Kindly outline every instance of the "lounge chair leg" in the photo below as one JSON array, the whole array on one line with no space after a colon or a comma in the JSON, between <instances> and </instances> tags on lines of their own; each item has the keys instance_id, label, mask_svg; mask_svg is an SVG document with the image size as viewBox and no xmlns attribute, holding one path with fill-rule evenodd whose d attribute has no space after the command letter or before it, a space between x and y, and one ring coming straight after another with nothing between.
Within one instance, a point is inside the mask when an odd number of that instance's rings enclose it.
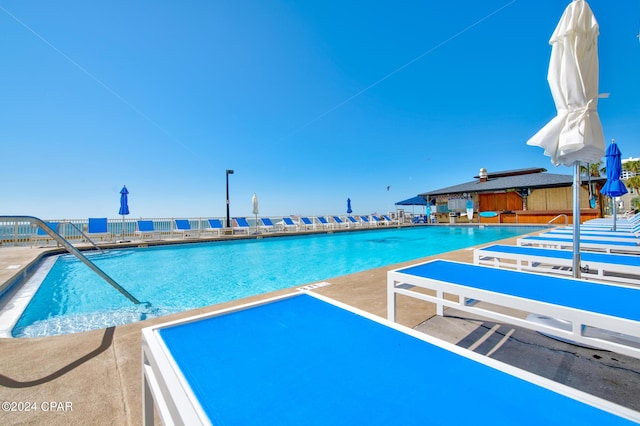
<instances>
[{"instance_id":1,"label":"lounge chair leg","mask_svg":"<svg viewBox=\"0 0 640 426\"><path fill-rule=\"evenodd\" d=\"M396 320L396 311L395 307L396 303L396 294L394 290L395 282L391 280L392 281L388 281L387 292L387 320L395 322Z\"/></svg>"}]
</instances>

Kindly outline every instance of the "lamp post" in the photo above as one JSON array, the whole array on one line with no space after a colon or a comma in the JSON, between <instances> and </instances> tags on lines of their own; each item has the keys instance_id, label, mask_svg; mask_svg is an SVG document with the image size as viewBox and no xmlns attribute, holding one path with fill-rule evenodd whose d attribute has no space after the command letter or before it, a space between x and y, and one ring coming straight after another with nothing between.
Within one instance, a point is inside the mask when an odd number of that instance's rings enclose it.
<instances>
[{"instance_id":1,"label":"lamp post","mask_svg":"<svg viewBox=\"0 0 640 426\"><path fill-rule=\"evenodd\" d=\"M234 170L231 170L227 169L226 172L226 227L230 229L230 209L229 204L230 206L229 195L229 175L234 173Z\"/></svg>"}]
</instances>

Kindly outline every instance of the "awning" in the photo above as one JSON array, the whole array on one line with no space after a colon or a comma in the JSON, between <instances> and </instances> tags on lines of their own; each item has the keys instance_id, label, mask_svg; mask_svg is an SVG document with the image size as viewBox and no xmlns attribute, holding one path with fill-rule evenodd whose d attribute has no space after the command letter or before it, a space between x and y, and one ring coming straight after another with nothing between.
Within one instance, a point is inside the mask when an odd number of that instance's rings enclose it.
<instances>
[{"instance_id":1,"label":"awning","mask_svg":"<svg viewBox=\"0 0 640 426\"><path fill-rule=\"evenodd\" d=\"M395 205L421 205L425 206L429 204L427 202L423 197L417 196L401 201L397 202L396 201Z\"/></svg>"}]
</instances>

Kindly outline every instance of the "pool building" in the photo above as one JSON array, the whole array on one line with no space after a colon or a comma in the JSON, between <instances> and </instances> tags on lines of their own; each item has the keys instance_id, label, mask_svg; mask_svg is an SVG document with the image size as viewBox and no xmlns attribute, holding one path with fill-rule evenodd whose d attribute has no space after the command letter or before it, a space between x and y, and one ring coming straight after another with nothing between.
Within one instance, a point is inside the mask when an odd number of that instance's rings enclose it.
<instances>
[{"instance_id":1,"label":"pool building","mask_svg":"<svg viewBox=\"0 0 640 426\"><path fill-rule=\"evenodd\" d=\"M489 223L548 224L551 220L555 224L572 223L573 210L573 175L547 173L546 168L532 168L491 172L481 167L479 174L471 181L418 194L419 197L427 201L432 216L439 223ZM582 176L580 192L580 222L601 217L608 212L608 198L599 193L607 178ZM473 219L469 220L465 214L470 204L474 210Z\"/></svg>"}]
</instances>

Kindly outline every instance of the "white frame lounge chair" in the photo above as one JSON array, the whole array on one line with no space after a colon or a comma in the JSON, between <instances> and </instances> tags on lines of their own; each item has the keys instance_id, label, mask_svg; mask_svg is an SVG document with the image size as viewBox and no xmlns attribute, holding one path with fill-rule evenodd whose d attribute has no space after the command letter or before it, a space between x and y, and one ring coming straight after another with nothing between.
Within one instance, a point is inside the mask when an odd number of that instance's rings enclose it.
<instances>
[{"instance_id":1,"label":"white frame lounge chair","mask_svg":"<svg viewBox=\"0 0 640 426\"><path fill-rule=\"evenodd\" d=\"M258 228L263 231L268 232L272 232L276 230L276 228L273 222L270 218L266 217L262 217L264 218L258 218L260 224L258 224Z\"/></svg>"},{"instance_id":2,"label":"white frame lounge chair","mask_svg":"<svg viewBox=\"0 0 640 426\"><path fill-rule=\"evenodd\" d=\"M362 224L362 226L372 226L372 224L368 217L363 215L362 214L359 218Z\"/></svg>"},{"instance_id":3,"label":"white frame lounge chair","mask_svg":"<svg viewBox=\"0 0 640 426\"><path fill-rule=\"evenodd\" d=\"M322 216L318 216L316 217L321 226L325 229L332 229L333 227L333 223L330 222L326 217Z\"/></svg>"},{"instance_id":4,"label":"white frame lounge chair","mask_svg":"<svg viewBox=\"0 0 640 426\"><path fill-rule=\"evenodd\" d=\"M551 380L522 370L334 301L309 293L293 294L142 329L142 423L149 426L157 415L163 424L246 424L256 422L267 424L315 424L438 424L461 423L458 413L462 409L471 416L476 424L522 424L524 415L529 424L585 424L618 425L640 420L640 413ZM309 362L321 352L323 359L340 362ZM480 397L460 399L460 391ZM399 397L394 390L399 390L412 398ZM532 409L532 403L543 404L543 409ZM319 400L326 409L318 409Z\"/></svg>"},{"instance_id":5,"label":"white frame lounge chair","mask_svg":"<svg viewBox=\"0 0 640 426\"><path fill-rule=\"evenodd\" d=\"M580 231L580 238L585 239L597 241L617 241L633 243L640 244L640 240L635 235L629 234L619 235L621 234L611 232L610 234L606 235L595 233L595 234L588 231ZM543 237L573 239L573 232L570 233L566 232L554 231L550 231L537 235Z\"/></svg>"},{"instance_id":6,"label":"white frame lounge chair","mask_svg":"<svg viewBox=\"0 0 640 426\"><path fill-rule=\"evenodd\" d=\"M34 245L38 245L38 242L42 241L45 246L50 244L52 242L56 240L50 236L50 235L38 226L34 224L35 231L30 237L30 247L33 247ZM46 222L54 231L59 232L60 225L59 222ZM57 246L59 244L56 242Z\"/></svg>"},{"instance_id":7,"label":"white frame lounge chair","mask_svg":"<svg viewBox=\"0 0 640 426\"><path fill-rule=\"evenodd\" d=\"M316 225L312 219L308 217L301 217L300 219L302 223L301 227L304 227L305 230L309 230L310 229L314 230L316 229Z\"/></svg>"},{"instance_id":8,"label":"white frame lounge chair","mask_svg":"<svg viewBox=\"0 0 640 426\"><path fill-rule=\"evenodd\" d=\"M373 224L377 226L382 225L389 225L389 222L381 217L376 215L371 215L371 219L372 223Z\"/></svg>"},{"instance_id":9,"label":"white frame lounge chair","mask_svg":"<svg viewBox=\"0 0 640 426\"><path fill-rule=\"evenodd\" d=\"M355 217L351 216L347 216L346 219L346 223L348 227L353 227L360 226L362 223L358 221Z\"/></svg>"},{"instance_id":10,"label":"white frame lounge chair","mask_svg":"<svg viewBox=\"0 0 640 426\"><path fill-rule=\"evenodd\" d=\"M141 240L145 240L148 236L151 240L156 240L160 239L160 233L155 228L154 222L151 220L139 220L135 223L137 223L137 229L134 233L139 236Z\"/></svg>"},{"instance_id":11,"label":"white frame lounge chair","mask_svg":"<svg viewBox=\"0 0 640 426\"><path fill-rule=\"evenodd\" d=\"M632 232L631 231L617 230L616 231L599 229L587 228L581 227L580 232L580 237L591 236L604 236L633 238L640 239L640 233ZM555 233L560 233L573 235L573 228L555 228L549 232Z\"/></svg>"},{"instance_id":12,"label":"white frame lounge chair","mask_svg":"<svg viewBox=\"0 0 640 426\"><path fill-rule=\"evenodd\" d=\"M183 238L199 238L199 232L197 229L193 229L190 224L189 220L185 219L174 219L175 229L173 230L174 234L179 234Z\"/></svg>"},{"instance_id":13,"label":"white frame lounge chair","mask_svg":"<svg viewBox=\"0 0 640 426\"><path fill-rule=\"evenodd\" d=\"M108 230L108 220L105 216L105 218L88 218L87 235L93 242L96 239L111 241L112 235Z\"/></svg>"},{"instance_id":14,"label":"white frame lounge chair","mask_svg":"<svg viewBox=\"0 0 640 426\"><path fill-rule=\"evenodd\" d=\"M237 217L239 218L233 218L233 224L232 229L234 234L237 232L249 234L250 230L250 226L246 218L242 217Z\"/></svg>"},{"instance_id":15,"label":"white frame lounge chair","mask_svg":"<svg viewBox=\"0 0 640 426\"><path fill-rule=\"evenodd\" d=\"M498 244L480 248L474 250L474 264L544 273L551 273L572 276L573 252L569 250L550 249L537 247L501 245ZM581 275L583 279L607 280L613 282L640 285L640 256L581 251Z\"/></svg>"},{"instance_id":16,"label":"white frame lounge chair","mask_svg":"<svg viewBox=\"0 0 640 426\"><path fill-rule=\"evenodd\" d=\"M398 222L392 219L387 215L382 215L382 217L385 221L387 225L391 225L395 223L397 223Z\"/></svg>"},{"instance_id":17,"label":"white frame lounge chair","mask_svg":"<svg viewBox=\"0 0 640 426\"><path fill-rule=\"evenodd\" d=\"M349 226L350 225L341 218L342 217L336 216L332 216L332 218L334 222L335 227L340 228L344 228Z\"/></svg>"},{"instance_id":18,"label":"white frame lounge chair","mask_svg":"<svg viewBox=\"0 0 640 426\"><path fill-rule=\"evenodd\" d=\"M630 218L622 217L618 217L616 221L616 226L636 226L640 224L640 215L636 214ZM594 225L599 226L597 225L613 226L613 218L595 218L597 219L592 219L584 222L584 224L589 226Z\"/></svg>"},{"instance_id":19,"label":"white frame lounge chair","mask_svg":"<svg viewBox=\"0 0 640 426\"><path fill-rule=\"evenodd\" d=\"M436 304L436 315L444 316L444 307L451 307L497 321L510 323L571 341L640 358L640 345L589 337L585 332L589 328L606 331L640 340L640 288L620 285L538 274L442 260L436 260L388 272L388 320L396 320L396 294L408 296ZM513 313L512 309L569 321L573 326L569 329L556 327L525 319ZM435 296L414 289L436 291ZM504 307L508 310L501 310L495 307Z\"/></svg>"},{"instance_id":20,"label":"white frame lounge chair","mask_svg":"<svg viewBox=\"0 0 640 426\"><path fill-rule=\"evenodd\" d=\"M299 226L296 222L295 223L291 217L283 217L282 220L282 230L286 232L288 230L294 231L294 232L299 230Z\"/></svg>"},{"instance_id":21,"label":"white frame lounge chair","mask_svg":"<svg viewBox=\"0 0 640 426\"><path fill-rule=\"evenodd\" d=\"M208 219L209 227L203 229L204 234L205 233L214 233L218 235L216 236L220 236L224 228L224 226L221 220L219 219Z\"/></svg>"},{"instance_id":22,"label":"white frame lounge chair","mask_svg":"<svg viewBox=\"0 0 640 426\"><path fill-rule=\"evenodd\" d=\"M599 251L607 253L625 253L640 254L640 245L634 242L614 241L606 241L586 239L580 239L580 249L583 250ZM561 249L573 249L573 239L532 236L529 236L517 239L517 245L522 246L536 246Z\"/></svg>"},{"instance_id":23,"label":"white frame lounge chair","mask_svg":"<svg viewBox=\"0 0 640 426\"><path fill-rule=\"evenodd\" d=\"M613 230L613 223L590 223L584 222L586 223L581 224L581 229L604 230ZM636 232L640 232L640 224L630 224L616 223L616 231Z\"/></svg>"}]
</instances>

